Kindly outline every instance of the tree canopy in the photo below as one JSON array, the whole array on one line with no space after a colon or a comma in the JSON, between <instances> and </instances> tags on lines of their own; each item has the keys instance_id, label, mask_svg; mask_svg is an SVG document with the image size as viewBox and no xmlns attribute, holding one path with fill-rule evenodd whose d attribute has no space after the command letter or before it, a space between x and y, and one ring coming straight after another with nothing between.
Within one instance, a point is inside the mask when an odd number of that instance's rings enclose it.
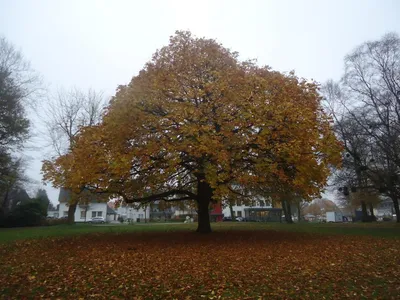
<instances>
[{"instance_id":1,"label":"tree canopy","mask_svg":"<svg viewBox=\"0 0 400 300\"><path fill-rule=\"evenodd\" d=\"M169 45L160 49L130 83L119 87L99 125L85 127L77 137L71 152L52 161L45 161L43 165L44 179L52 181L55 186L68 188L77 192L87 188L99 193L107 193L110 197L119 196L127 202L145 202L163 199L167 201L194 200L198 203L199 224L198 232L210 232L208 209L211 202L221 201L236 192L235 187L242 186L256 190L257 186L273 187L276 192L291 191L306 198L318 195L329 174L331 165L339 166L341 146L331 129L330 119L321 108L317 84L297 77L294 73L284 74L257 65L255 61L240 61L237 53L225 48L215 40L194 37L188 32L177 32L170 40Z\"/></svg>"}]
</instances>

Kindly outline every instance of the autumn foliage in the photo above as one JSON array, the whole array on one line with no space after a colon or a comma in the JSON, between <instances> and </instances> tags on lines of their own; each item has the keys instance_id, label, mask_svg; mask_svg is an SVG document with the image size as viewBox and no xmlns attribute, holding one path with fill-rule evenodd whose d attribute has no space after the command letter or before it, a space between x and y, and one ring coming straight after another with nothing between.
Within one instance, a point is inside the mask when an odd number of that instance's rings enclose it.
<instances>
[{"instance_id":1,"label":"autumn foliage","mask_svg":"<svg viewBox=\"0 0 400 300\"><path fill-rule=\"evenodd\" d=\"M178 32L170 40L169 45L156 52L151 60L128 85L119 87L108 108L100 125L84 128L71 153L52 161L45 161L43 166L44 178L58 187L64 187L79 192L85 186L93 191L121 197L127 202L145 202L161 199L168 201L194 200L198 203L199 224L198 231L210 232L208 212L210 203L229 198L238 186L256 191L259 186L273 188L276 193L291 192L305 198L318 195L329 174L329 166L339 164L341 148L331 130L330 120L321 107L317 84L297 77L293 73L283 74L258 65L253 61L239 61L237 53L225 48L214 40L193 37L189 32Z\"/></svg>"},{"instance_id":2,"label":"autumn foliage","mask_svg":"<svg viewBox=\"0 0 400 300\"><path fill-rule=\"evenodd\" d=\"M0 246L0 294L2 299L398 299L399 292L398 288L400 247L399 240L351 236L334 236L259 230L255 231L217 231L212 235L197 236L190 232L174 232L125 234L121 235L104 234L59 239L29 240Z\"/></svg>"}]
</instances>

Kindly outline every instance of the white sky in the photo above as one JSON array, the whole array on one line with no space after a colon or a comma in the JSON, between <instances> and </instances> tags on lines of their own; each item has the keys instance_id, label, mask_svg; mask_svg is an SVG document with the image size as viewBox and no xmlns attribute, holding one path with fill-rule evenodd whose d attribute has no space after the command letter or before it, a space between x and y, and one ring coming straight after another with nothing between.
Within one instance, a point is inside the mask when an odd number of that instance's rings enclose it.
<instances>
[{"instance_id":1,"label":"white sky","mask_svg":"<svg viewBox=\"0 0 400 300\"><path fill-rule=\"evenodd\" d=\"M242 59L257 58L260 64L266 64L280 71L295 70L299 76L323 82L330 78L339 79L343 70L343 57L359 44L367 40L377 39L389 31L400 32L400 0L343 0L241 1L189 1L162 1L82 0L78 1L56 0L0 0L0 33L22 50L23 54L43 77L50 91L60 87L68 88L74 86L83 89L93 88L111 96L118 85L128 83L151 57L155 50L167 44L169 37L177 30L190 30L194 35L215 38L225 46L239 52ZM49 154L42 141L36 137L30 141L38 148L28 153L32 158L27 174L40 183L41 160ZM56 203L58 191L46 186L50 199ZM35 131L41 125L35 120Z\"/></svg>"}]
</instances>

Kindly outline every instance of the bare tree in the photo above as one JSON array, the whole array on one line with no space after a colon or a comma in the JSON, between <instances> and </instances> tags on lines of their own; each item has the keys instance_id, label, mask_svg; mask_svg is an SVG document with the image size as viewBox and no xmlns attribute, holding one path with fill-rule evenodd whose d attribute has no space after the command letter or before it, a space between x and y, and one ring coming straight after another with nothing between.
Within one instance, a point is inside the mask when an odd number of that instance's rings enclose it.
<instances>
[{"instance_id":1,"label":"bare tree","mask_svg":"<svg viewBox=\"0 0 400 300\"><path fill-rule=\"evenodd\" d=\"M304 215L304 212L306 208L307 208L309 204L308 202L303 200L300 198L299 198L296 203L297 205L298 221L299 222L303 219Z\"/></svg>"},{"instance_id":2,"label":"bare tree","mask_svg":"<svg viewBox=\"0 0 400 300\"><path fill-rule=\"evenodd\" d=\"M400 222L399 200L400 196L400 180L399 176L400 166L400 39L394 32L384 36L381 40L364 43L345 58L345 73L340 83L335 85L331 83L325 91L331 92L324 94L331 97L331 103L336 103L336 107L329 105L334 114L336 123L341 128L337 131L342 135L346 150L349 157L348 161L353 162L353 174L358 187L374 188L392 199L396 213L398 222Z\"/></svg>"},{"instance_id":3,"label":"bare tree","mask_svg":"<svg viewBox=\"0 0 400 300\"><path fill-rule=\"evenodd\" d=\"M14 45L7 41L5 37L0 36L0 73L12 79L13 89L18 90L20 100L29 100L29 103L24 104L32 104L36 97L30 97L42 90L41 79L40 75L31 68L29 61L25 60L21 52L16 49Z\"/></svg>"},{"instance_id":4,"label":"bare tree","mask_svg":"<svg viewBox=\"0 0 400 300\"><path fill-rule=\"evenodd\" d=\"M51 145L57 156L60 156L68 152L73 148L75 139L83 127L96 125L100 122L105 104L103 93L89 89L86 93L74 88L67 90L59 90L50 100L46 110L47 117L45 123L48 133ZM77 205L77 202L73 200L80 197L71 197L68 213L68 220L70 224L74 223L74 216Z\"/></svg>"},{"instance_id":5,"label":"bare tree","mask_svg":"<svg viewBox=\"0 0 400 300\"><path fill-rule=\"evenodd\" d=\"M57 155L62 155L69 151L73 147L74 139L79 133L82 127L95 125L100 121L105 104L103 93L89 89L86 93L74 88L67 91L65 90L58 90L49 102L47 108L45 109L47 117L45 123L48 131L51 144Z\"/></svg>"}]
</instances>

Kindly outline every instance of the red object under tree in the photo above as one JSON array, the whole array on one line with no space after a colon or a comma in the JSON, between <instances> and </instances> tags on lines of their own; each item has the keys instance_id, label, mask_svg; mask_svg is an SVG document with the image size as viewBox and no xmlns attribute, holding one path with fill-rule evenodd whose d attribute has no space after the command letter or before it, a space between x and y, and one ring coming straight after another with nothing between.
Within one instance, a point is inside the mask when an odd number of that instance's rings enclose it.
<instances>
[{"instance_id":1,"label":"red object under tree","mask_svg":"<svg viewBox=\"0 0 400 300\"><path fill-rule=\"evenodd\" d=\"M222 221L223 217L222 209L222 205L221 203L217 203L215 204L211 204L210 219L210 220L214 222L218 222Z\"/></svg>"}]
</instances>

